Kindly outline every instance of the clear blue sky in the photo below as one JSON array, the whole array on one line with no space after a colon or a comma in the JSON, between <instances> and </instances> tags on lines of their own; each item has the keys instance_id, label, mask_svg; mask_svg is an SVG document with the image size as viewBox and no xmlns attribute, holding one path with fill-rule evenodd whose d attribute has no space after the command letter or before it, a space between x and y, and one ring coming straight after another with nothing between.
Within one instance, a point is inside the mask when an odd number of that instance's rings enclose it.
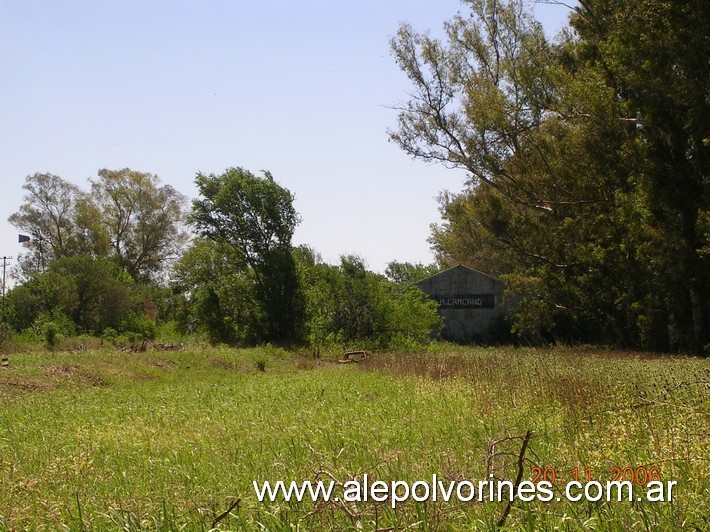
<instances>
[{"instance_id":1,"label":"clear blue sky","mask_svg":"<svg viewBox=\"0 0 710 532\"><path fill-rule=\"evenodd\" d=\"M458 11L466 12L458 0L369 0L351 1L197 0L191 1L1 0L0 11L0 256L18 256L17 231L6 220L22 203L24 177L35 172L51 172L87 189L87 180L101 168L117 169L126 167L155 174L192 199L195 172L218 173L231 166L241 166L255 172L265 168L296 195L296 207L304 219L294 238L296 244L307 243L335 263L341 254L361 254L372 269L382 271L389 260L432 262L427 240L430 223L440 221L435 197L442 189L459 190L465 177L462 173L412 160L387 139L386 130L396 125L396 112L388 107L405 101L410 87L389 53L389 40L403 21L440 35L443 22ZM569 11L562 6L530 5L550 34L562 27Z\"/></svg>"}]
</instances>

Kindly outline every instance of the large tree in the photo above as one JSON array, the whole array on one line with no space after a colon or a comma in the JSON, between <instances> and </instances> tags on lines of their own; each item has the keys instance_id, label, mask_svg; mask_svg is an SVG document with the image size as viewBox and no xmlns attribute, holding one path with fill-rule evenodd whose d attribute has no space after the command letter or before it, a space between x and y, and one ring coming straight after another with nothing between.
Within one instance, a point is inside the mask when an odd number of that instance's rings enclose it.
<instances>
[{"instance_id":1,"label":"large tree","mask_svg":"<svg viewBox=\"0 0 710 532\"><path fill-rule=\"evenodd\" d=\"M98 178L91 181L91 194L84 192L77 186L53 174L35 174L27 177L24 188L27 192L19 211L10 216L9 221L21 231L29 233L31 240L25 244L31 252L21 263L23 273L29 274L55 259L80 255L111 258L135 279L145 280L167 269L168 262L176 256L187 239L183 222L185 197L168 185L161 185L157 176L125 169L115 171L103 169L98 172Z\"/></svg>"},{"instance_id":2,"label":"large tree","mask_svg":"<svg viewBox=\"0 0 710 532\"><path fill-rule=\"evenodd\" d=\"M137 279L146 279L162 271L170 260L176 258L187 237L183 227L183 209L186 198L170 185L160 185L158 176L125 168L120 170L99 170L97 179L91 181L93 199L101 214L101 223L109 237L111 257L126 271Z\"/></svg>"},{"instance_id":3,"label":"large tree","mask_svg":"<svg viewBox=\"0 0 710 532\"><path fill-rule=\"evenodd\" d=\"M193 240L190 246L175 264L171 277L174 291L182 296L185 303L178 314L179 324L183 330L205 333L213 344L223 343L230 344L250 344L261 340L259 332L262 316L254 295L254 280L252 274L238 254L230 246L217 241L198 237Z\"/></svg>"},{"instance_id":4,"label":"large tree","mask_svg":"<svg viewBox=\"0 0 710 532\"><path fill-rule=\"evenodd\" d=\"M276 183L271 174L265 171L261 178L242 168L230 168L220 175L198 173L195 181L200 195L193 203L190 220L199 235L231 248L235 255L234 268L246 265L254 279L254 296L260 305L263 317L261 336L262 340L288 341L297 339L302 330L303 304L291 248L291 238L300 218L293 206L294 196L290 191Z\"/></svg>"},{"instance_id":5,"label":"large tree","mask_svg":"<svg viewBox=\"0 0 710 532\"><path fill-rule=\"evenodd\" d=\"M570 21L578 36L577 47L578 58L603 74L607 85L623 105L621 119L634 123L633 140L641 155L637 172L649 211L648 225L653 229L652 247L647 258L657 264L654 273L654 287L670 315L671 339L682 348L689 347L697 350L710 341L710 259L701 249L707 242L707 229L703 224L710 211L710 49L710 3L696 0L638 0L623 2L604 0L588 0L583 2Z\"/></svg>"},{"instance_id":6,"label":"large tree","mask_svg":"<svg viewBox=\"0 0 710 532\"><path fill-rule=\"evenodd\" d=\"M699 349L708 339L708 263L701 255L704 214L708 207L707 174L707 36L707 5L694 2L677 5L654 0L636 0L632 2L584 1L572 20L573 28L559 44L549 44L540 27L517 1L472 0L470 19L458 15L447 26L446 44L402 26L392 45L396 60L415 86L413 98L401 107L398 128L389 134L404 150L415 157L465 170L469 177L463 193L441 195L445 224L435 229L432 240L442 262L473 262L474 266L508 276L509 288L529 296L519 308L519 322L546 324L552 334L637 345Z\"/></svg>"},{"instance_id":7,"label":"large tree","mask_svg":"<svg viewBox=\"0 0 710 532\"><path fill-rule=\"evenodd\" d=\"M55 175L47 173L36 173L27 177L23 188L26 192L23 203L18 211L9 217L9 221L20 231L28 234L31 238L26 245L30 251L21 264L25 273L33 271L43 263L47 263L56 258L72 256L82 251L80 205L85 199L84 194L77 186Z\"/></svg>"}]
</instances>

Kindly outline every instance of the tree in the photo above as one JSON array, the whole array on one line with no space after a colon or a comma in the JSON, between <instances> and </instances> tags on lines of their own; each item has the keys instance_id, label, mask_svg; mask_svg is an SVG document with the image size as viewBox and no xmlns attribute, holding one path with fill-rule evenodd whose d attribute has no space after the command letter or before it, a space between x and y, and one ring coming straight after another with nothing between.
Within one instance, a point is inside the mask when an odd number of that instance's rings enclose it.
<instances>
[{"instance_id":1,"label":"tree","mask_svg":"<svg viewBox=\"0 0 710 532\"><path fill-rule=\"evenodd\" d=\"M518 311L518 327L546 325L552 336L660 348L684 346L696 350L708 341L708 262L703 253L703 213L707 212L708 100L707 6L694 3L671 4L657 0L628 1L585 0L572 20L573 29L558 45L547 42L540 26L524 12L521 2L469 0L472 18L458 16L446 25L447 44L402 26L391 45L396 59L415 87L412 99L400 108L398 128L389 137L414 157L467 171L466 189L458 194L443 193L440 201L445 224L435 228L431 241L442 263L468 262L477 267L508 278L508 290L529 295Z\"/></svg>"},{"instance_id":2,"label":"tree","mask_svg":"<svg viewBox=\"0 0 710 532\"><path fill-rule=\"evenodd\" d=\"M85 193L79 187L51 174L35 174L28 177L23 188L28 192L19 210L8 219L19 229L33 236L25 245L33 251L20 264L27 275L37 270L40 263L49 264L53 259L81 255L111 258L136 279L145 280L165 270L169 260L175 256L187 239L183 226L184 196L168 185L160 186L157 176L125 169L117 171L100 170L98 180L91 181L92 195Z\"/></svg>"},{"instance_id":3,"label":"tree","mask_svg":"<svg viewBox=\"0 0 710 532\"><path fill-rule=\"evenodd\" d=\"M277 184L269 172L264 172L261 178L242 168L230 168L220 175L198 173L195 181L201 197L193 201L190 221L199 235L230 248L234 253L234 269L246 267L253 276L255 285L254 292L263 316L261 339L267 341L281 341L296 340L301 335L303 315L303 302L299 287L295 264L291 250L291 238L300 219L293 206L294 197L291 192Z\"/></svg>"},{"instance_id":4,"label":"tree","mask_svg":"<svg viewBox=\"0 0 710 532\"><path fill-rule=\"evenodd\" d=\"M26 274L36 271L42 262L47 263L56 258L66 257L83 252L81 219L77 207L79 203L85 201L85 196L77 186L55 175L36 173L27 177L23 188L26 192L23 203L18 211L9 217L9 222L19 230L29 234L32 238L24 245L31 250L29 255L25 257L21 265Z\"/></svg>"},{"instance_id":5,"label":"tree","mask_svg":"<svg viewBox=\"0 0 710 532\"><path fill-rule=\"evenodd\" d=\"M413 264L408 262L391 261L387 265L385 272L385 276L391 281L397 284L408 283L413 283L436 274L440 271L439 265L434 264L424 265L420 263Z\"/></svg>"},{"instance_id":6,"label":"tree","mask_svg":"<svg viewBox=\"0 0 710 532\"><path fill-rule=\"evenodd\" d=\"M317 354L325 346L349 347L355 344L384 348L409 347L426 342L439 331L441 320L438 314L438 304L411 283L405 282L397 283L367 270L363 259L354 255L342 256L339 267L322 263L312 250L301 247L296 250L298 269L306 301L306 329L309 343Z\"/></svg>"},{"instance_id":7,"label":"tree","mask_svg":"<svg viewBox=\"0 0 710 532\"><path fill-rule=\"evenodd\" d=\"M24 330L31 326L44 316L56 321L60 317L72 324L80 332L99 334L106 328L121 329L123 320L131 313L130 291L132 284L131 278L114 263L105 258L96 259L85 256L76 256L56 259L49 264L46 272L35 274L25 283L14 288L7 294L12 325L17 330Z\"/></svg>"},{"instance_id":8,"label":"tree","mask_svg":"<svg viewBox=\"0 0 710 532\"><path fill-rule=\"evenodd\" d=\"M577 51L579 59L601 72L623 105L622 119L634 123L633 138L641 155L638 173L650 214L648 222L654 233L648 258L658 266L654 271L654 285L669 315L674 346L699 351L710 339L710 257L702 253L704 238L703 221L710 209L710 98L710 41L707 30L710 23L710 5L706 2L689 1L637 0L630 2L611 2L607 0L591 0L583 2L570 21L579 36Z\"/></svg>"},{"instance_id":9,"label":"tree","mask_svg":"<svg viewBox=\"0 0 710 532\"><path fill-rule=\"evenodd\" d=\"M223 243L198 237L194 239L190 246L175 264L171 277L174 291L185 297L185 305L178 318L181 328L186 331L206 333L212 344L224 343L229 344L251 344L261 340L259 332L263 318L255 297L253 276L232 248Z\"/></svg>"},{"instance_id":10,"label":"tree","mask_svg":"<svg viewBox=\"0 0 710 532\"><path fill-rule=\"evenodd\" d=\"M99 170L97 179L91 181L92 194L97 208L101 214L101 223L108 236L112 258L135 279L147 279L162 271L168 261L176 257L187 238L182 226L185 197L169 185L160 186L158 176L125 168L120 170Z\"/></svg>"}]
</instances>

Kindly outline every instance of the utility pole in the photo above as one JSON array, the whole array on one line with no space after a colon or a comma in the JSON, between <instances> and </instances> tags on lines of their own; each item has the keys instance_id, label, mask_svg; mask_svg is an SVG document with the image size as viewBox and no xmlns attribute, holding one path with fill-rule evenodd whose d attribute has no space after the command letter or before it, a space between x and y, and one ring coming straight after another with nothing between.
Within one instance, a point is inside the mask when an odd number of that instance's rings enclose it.
<instances>
[{"instance_id":1,"label":"utility pole","mask_svg":"<svg viewBox=\"0 0 710 532\"><path fill-rule=\"evenodd\" d=\"M6 269L8 261L13 259L11 257L2 256L3 263L2 268L2 323L5 323L5 299L6 277Z\"/></svg>"}]
</instances>

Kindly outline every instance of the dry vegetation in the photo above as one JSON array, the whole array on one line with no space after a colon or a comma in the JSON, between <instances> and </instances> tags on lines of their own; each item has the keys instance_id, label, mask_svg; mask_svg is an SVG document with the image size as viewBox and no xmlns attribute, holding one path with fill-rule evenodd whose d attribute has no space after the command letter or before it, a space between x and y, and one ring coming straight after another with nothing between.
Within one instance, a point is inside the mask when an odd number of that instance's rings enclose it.
<instances>
[{"instance_id":1,"label":"dry vegetation","mask_svg":"<svg viewBox=\"0 0 710 532\"><path fill-rule=\"evenodd\" d=\"M271 349L237 350L198 347L174 352L122 352L113 350L17 353L0 375L0 529L191 529L292 529L494 529L500 524L531 529L707 529L708 455L710 370L707 359L653 356L596 349L444 349L440 352L375 354L359 364L341 365ZM590 469L597 480L609 480L610 467L659 468L662 479L679 481L674 503L532 502L497 503L407 502L392 510L387 503L257 502L250 481L335 479L340 483L368 474L371 479L416 481L430 479L434 473L444 480L480 480L490 475L515 481L522 471L529 480L534 466L555 468L558 484L570 479L573 468Z\"/></svg>"}]
</instances>

